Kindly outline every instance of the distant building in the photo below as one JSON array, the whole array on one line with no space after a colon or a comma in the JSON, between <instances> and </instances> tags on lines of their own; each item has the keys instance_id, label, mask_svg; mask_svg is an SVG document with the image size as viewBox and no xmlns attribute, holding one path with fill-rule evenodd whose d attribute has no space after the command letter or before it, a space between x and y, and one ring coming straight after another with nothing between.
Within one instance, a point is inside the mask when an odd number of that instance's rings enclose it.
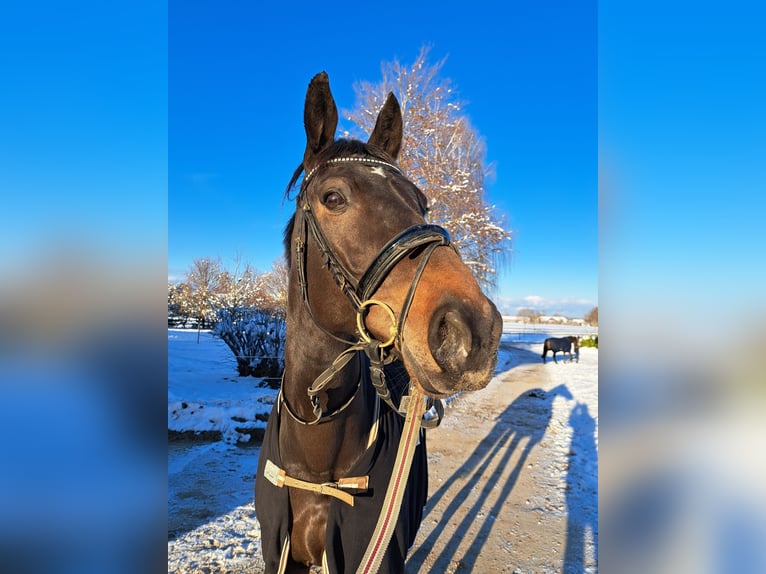
<instances>
[{"instance_id":1,"label":"distant building","mask_svg":"<svg viewBox=\"0 0 766 574\"><path fill-rule=\"evenodd\" d=\"M583 327L588 325L587 321L581 318L569 318L561 315L547 316L540 316L532 317L528 315L503 315L503 319L506 323L527 324L569 325L574 326Z\"/></svg>"},{"instance_id":2,"label":"distant building","mask_svg":"<svg viewBox=\"0 0 766 574\"><path fill-rule=\"evenodd\" d=\"M541 316L538 321L543 324L567 324L569 320L565 317L561 316Z\"/></svg>"}]
</instances>

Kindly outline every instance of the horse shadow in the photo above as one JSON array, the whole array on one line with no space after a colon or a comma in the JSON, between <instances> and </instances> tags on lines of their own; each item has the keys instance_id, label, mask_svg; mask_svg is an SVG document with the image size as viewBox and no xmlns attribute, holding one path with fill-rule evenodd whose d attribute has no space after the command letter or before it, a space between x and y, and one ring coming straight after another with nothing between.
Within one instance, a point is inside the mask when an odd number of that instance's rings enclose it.
<instances>
[{"instance_id":1,"label":"horse shadow","mask_svg":"<svg viewBox=\"0 0 766 574\"><path fill-rule=\"evenodd\" d=\"M443 570L454 558L460 544L468 540L471 527L480 522L481 526L477 532L470 535L472 539L468 548L460 558L461 566L472 572L474 568L474 562L487 540L494 525L494 519L501 511L517 481L531 451L544 437L552 416L554 400L559 396L569 400L573 398L566 385L560 385L549 391L537 388L525 392L511 403L497 418L497 423L466 460L429 499L424 514L425 521L458 480L465 481L438 518L438 523L407 561L408 569L415 571L421 568L437 542L444 534L450 518L455 515L459 508L465 508L476 489L482 489L448 539L439 555L430 560L434 572ZM492 476L494 468L498 474L507 467L512 455L522 447L518 460L505 481L498 490L497 479ZM491 495L497 496L489 511L483 510Z\"/></svg>"}]
</instances>

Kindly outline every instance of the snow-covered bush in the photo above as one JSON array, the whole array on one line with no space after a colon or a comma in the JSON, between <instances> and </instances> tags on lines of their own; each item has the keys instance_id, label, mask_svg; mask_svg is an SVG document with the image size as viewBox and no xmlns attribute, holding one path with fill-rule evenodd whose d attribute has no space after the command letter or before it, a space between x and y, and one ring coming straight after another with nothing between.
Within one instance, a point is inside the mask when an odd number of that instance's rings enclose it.
<instances>
[{"instance_id":1,"label":"snow-covered bush","mask_svg":"<svg viewBox=\"0 0 766 574\"><path fill-rule=\"evenodd\" d=\"M244 306L231 306L216 309L216 323L211 333L222 339L232 351L236 358L239 375L244 376L262 377L266 383L274 388L278 388L284 364L285 320L281 314L270 313L257 308Z\"/></svg>"}]
</instances>

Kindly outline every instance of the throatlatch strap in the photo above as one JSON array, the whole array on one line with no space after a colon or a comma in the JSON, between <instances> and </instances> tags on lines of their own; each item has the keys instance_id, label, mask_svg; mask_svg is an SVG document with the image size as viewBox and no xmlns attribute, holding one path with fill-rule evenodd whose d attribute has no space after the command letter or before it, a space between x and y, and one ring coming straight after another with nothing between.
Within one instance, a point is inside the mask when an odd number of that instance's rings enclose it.
<instances>
[{"instance_id":1,"label":"throatlatch strap","mask_svg":"<svg viewBox=\"0 0 766 574\"><path fill-rule=\"evenodd\" d=\"M377 573L397 523L404 492L406 488L414 453L418 443L422 418L425 407L425 398L423 393L413 384L403 431L398 448L397 455L390 481L387 489L382 511L379 516L373 536L358 569L356 574L370 574Z\"/></svg>"},{"instance_id":2,"label":"throatlatch strap","mask_svg":"<svg viewBox=\"0 0 766 574\"><path fill-rule=\"evenodd\" d=\"M355 397L359 389L361 382L361 377L357 384L355 391L343 405L331 413L323 413L319 399L319 395L332 380L336 374L343 370L353 357L357 357L358 345L354 345L341 353L325 371L319 375L307 390L308 395L312 404L314 414L316 418L311 424L315 424L323 419L332 417L339 413L349 406Z\"/></svg>"},{"instance_id":3,"label":"throatlatch strap","mask_svg":"<svg viewBox=\"0 0 766 574\"><path fill-rule=\"evenodd\" d=\"M378 341L373 340L366 345L365 352L369 360L369 368L372 385L379 397L383 400L397 413L399 407L394 404L390 389L386 382L386 378L384 368L386 363L385 350L380 345Z\"/></svg>"}]
</instances>

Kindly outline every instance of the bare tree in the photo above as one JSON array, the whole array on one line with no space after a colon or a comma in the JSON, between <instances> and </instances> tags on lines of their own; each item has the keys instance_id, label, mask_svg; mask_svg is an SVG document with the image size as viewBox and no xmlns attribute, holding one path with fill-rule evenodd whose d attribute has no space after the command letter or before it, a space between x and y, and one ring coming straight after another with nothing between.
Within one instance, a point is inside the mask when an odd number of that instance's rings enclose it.
<instances>
[{"instance_id":1,"label":"bare tree","mask_svg":"<svg viewBox=\"0 0 766 574\"><path fill-rule=\"evenodd\" d=\"M206 257L194 260L186 276L186 283L168 284L168 308L169 320L178 318L184 327L189 318L196 318L198 328L212 327L212 333L223 340L235 355L238 371L241 376L265 377L264 384L278 386L283 365L284 331L287 285L287 267L283 258L276 260L269 272L259 273L236 257L233 272L223 268L219 260Z\"/></svg>"},{"instance_id":2,"label":"bare tree","mask_svg":"<svg viewBox=\"0 0 766 574\"><path fill-rule=\"evenodd\" d=\"M223 270L220 259L214 259L209 257L195 259L186 275L186 279L193 291L203 291L207 293L213 293L217 291L221 284L221 274Z\"/></svg>"},{"instance_id":3,"label":"bare tree","mask_svg":"<svg viewBox=\"0 0 766 574\"><path fill-rule=\"evenodd\" d=\"M517 312L517 316L527 319L531 323L538 323L543 313L537 310L529 308L519 308Z\"/></svg>"},{"instance_id":4,"label":"bare tree","mask_svg":"<svg viewBox=\"0 0 766 574\"><path fill-rule=\"evenodd\" d=\"M287 300L288 269L285 257L281 256L273 263L271 270L260 276L263 283L264 297L267 303L265 306L268 310L286 316Z\"/></svg>"},{"instance_id":5,"label":"bare tree","mask_svg":"<svg viewBox=\"0 0 766 574\"><path fill-rule=\"evenodd\" d=\"M287 269L285 260L281 257L274 262L270 271L262 273L255 271L250 264L244 264L237 258L233 272L223 268L219 259L207 257L194 260L187 273L185 282L176 285L168 284L168 311L170 315L184 319L195 318L202 327L217 321L216 314L219 309L252 308L285 317L286 311L287 287Z\"/></svg>"},{"instance_id":6,"label":"bare tree","mask_svg":"<svg viewBox=\"0 0 766 574\"><path fill-rule=\"evenodd\" d=\"M463 103L458 100L449 80L438 77L446 58L432 65L427 62L428 48L423 47L413 65L405 66L396 61L381 64L382 79L380 83L359 82L354 87L357 99L353 111L344 111L345 118L357 125L361 132L371 133L378 113L390 91L395 93L402 108L405 132L399 160L400 167L429 198L429 220L445 227L478 281L486 290L496 286L496 265L507 252L511 238L494 206L488 204L485 198L486 180L491 174L491 167L485 163L485 143L462 112Z\"/></svg>"},{"instance_id":7,"label":"bare tree","mask_svg":"<svg viewBox=\"0 0 766 574\"><path fill-rule=\"evenodd\" d=\"M261 280L257 272L247 263L240 271L240 262L238 261L233 272L225 270L220 273L217 287L211 292L209 299L209 304L217 309L225 307L259 307L261 302L259 292Z\"/></svg>"},{"instance_id":8,"label":"bare tree","mask_svg":"<svg viewBox=\"0 0 766 574\"><path fill-rule=\"evenodd\" d=\"M591 310L587 312L583 318L588 324L598 326L598 306L594 306Z\"/></svg>"},{"instance_id":9,"label":"bare tree","mask_svg":"<svg viewBox=\"0 0 766 574\"><path fill-rule=\"evenodd\" d=\"M169 326L178 326L185 327L189 319L192 315L189 304L190 299L191 289L188 283L182 283L176 284L168 283L168 314Z\"/></svg>"}]
</instances>

